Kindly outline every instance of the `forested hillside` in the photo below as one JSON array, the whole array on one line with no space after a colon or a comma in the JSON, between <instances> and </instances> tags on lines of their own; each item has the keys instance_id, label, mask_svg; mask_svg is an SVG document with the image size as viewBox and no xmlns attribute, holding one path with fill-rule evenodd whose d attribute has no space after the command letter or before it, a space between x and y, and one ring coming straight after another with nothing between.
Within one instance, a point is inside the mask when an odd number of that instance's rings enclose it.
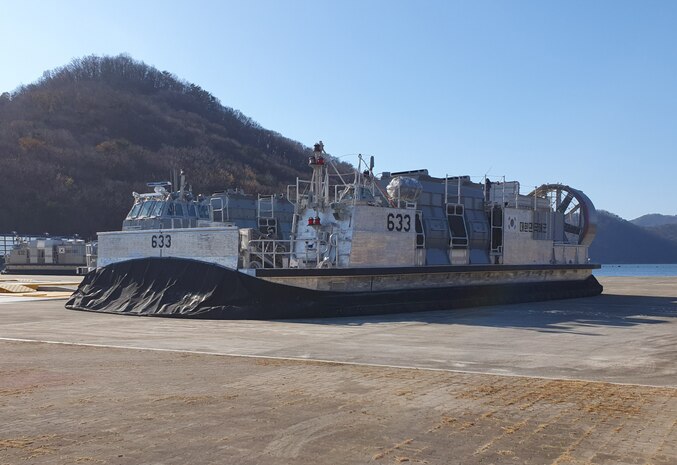
<instances>
[{"instance_id":1,"label":"forested hillside","mask_svg":"<svg viewBox=\"0 0 677 465\"><path fill-rule=\"evenodd\" d=\"M645 229L608 212L598 211L598 220L597 235L590 248L589 255L593 262L609 264L638 263L677 263L677 242L667 237L659 235L649 229Z\"/></svg>"},{"instance_id":2,"label":"forested hillside","mask_svg":"<svg viewBox=\"0 0 677 465\"><path fill-rule=\"evenodd\" d=\"M90 236L98 230L118 229L132 201L131 191L145 191L145 182L167 179L172 169L184 169L196 192L208 193L238 186L250 193L281 191L299 176L306 177L306 147L262 127L238 111L222 105L213 95L196 85L182 81L167 71L161 71L124 55L114 57L91 56L75 60L61 68L46 72L37 82L0 95L0 195L3 200L0 210L0 232L14 230L26 233L81 234Z\"/></svg>"},{"instance_id":3,"label":"forested hillside","mask_svg":"<svg viewBox=\"0 0 677 465\"><path fill-rule=\"evenodd\" d=\"M647 214L632 220L629 220L634 224L643 227L654 227L666 225L677 225L677 215L665 215L659 214L653 213L655 214Z\"/></svg>"},{"instance_id":4,"label":"forested hillside","mask_svg":"<svg viewBox=\"0 0 677 465\"><path fill-rule=\"evenodd\" d=\"M665 224L658 226L644 228L649 231L663 238L668 239L677 243L677 224Z\"/></svg>"}]
</instances>

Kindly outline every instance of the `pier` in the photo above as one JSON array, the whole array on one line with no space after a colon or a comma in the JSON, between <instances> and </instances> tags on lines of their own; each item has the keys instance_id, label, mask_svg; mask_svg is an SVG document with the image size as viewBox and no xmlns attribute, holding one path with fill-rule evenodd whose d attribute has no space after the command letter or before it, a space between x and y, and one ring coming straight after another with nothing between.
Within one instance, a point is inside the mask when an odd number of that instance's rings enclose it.
<instances>
[{"instance_id":1,"label":"pier","mask_svg":"<svg viewBox=\"0 0 677 465\"><path fill-rule=\"evenodd\" d=\"M435 312L351 318L275 321L214 321L121 316L65 310L62 294L37 298L0 295L0 418L0 463L209 463L276 464L395 463L466 464L485 463L602 464L634 463L669 464L677 462L677 278L635 278L603 277L604 294L597 297Z\"/></svg>"}]
</instances>

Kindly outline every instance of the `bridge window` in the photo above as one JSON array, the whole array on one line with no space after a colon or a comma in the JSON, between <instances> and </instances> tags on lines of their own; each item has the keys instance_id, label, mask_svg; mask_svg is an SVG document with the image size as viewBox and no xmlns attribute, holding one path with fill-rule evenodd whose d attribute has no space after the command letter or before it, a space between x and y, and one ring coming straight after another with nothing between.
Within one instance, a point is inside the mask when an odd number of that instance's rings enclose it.
<instances>
[{"instance_id":1,"label":"bridge window","mask_svg":"<svg viewBox=\"0 0 677 465\"><path fill-rule=\"evenodd\" d=\"M142 203L135 203L127 217L129 219L134 219L137 217L142 206Z\"/></svg>"},{"instance_id":2,"label":"bridge window","mask_svg":"<svg viewBox=\"0 0 677 465\"><path fill-rule=\"evenodd\" d=\"M155 205L156 202L152 201L147 201L143 203L143 204L138 217L141 218L147 218Z\"/></svg>"},{"instance_id":3,"label":"bridge window","mask_svg":"<svg viewBox=\"0 0 677 465\"><path fill-rule=\"evenodd\" d=\"M150 216L157 217L161 216L162 214L163 209L164 205L164 202L156 202L156 204Z\"/></svg>"}]
</instances>

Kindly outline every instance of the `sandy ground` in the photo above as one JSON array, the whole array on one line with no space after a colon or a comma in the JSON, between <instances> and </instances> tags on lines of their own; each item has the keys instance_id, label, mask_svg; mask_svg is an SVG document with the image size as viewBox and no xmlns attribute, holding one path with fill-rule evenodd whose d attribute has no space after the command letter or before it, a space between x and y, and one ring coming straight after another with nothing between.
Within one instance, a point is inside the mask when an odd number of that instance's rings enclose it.
<instances>
[{"instance_id":1,"label":"sandy ground","mask_svg":"<svg viewBox=\"0 0 677 465\"><path fill-rule=\"evenodd\" d=\"M504 464L677 464L677 296L677 279L608 278L604 280L606 297L490 308L469 312L346 322L242 322L230 327L218 324L73 312L63 309L63 301L5 301L0 307L0 464L351 464L355 463ZM452 371L460 349L464 358L474 357L483 373ZM272 358L296 354L319 355L335 353L336 363ZM586 368L572 374L588 380L547 379L552 373L568 376L576 359ZM383 357L409 368L368 365ZM446 360L430 360L441 348L449 352ZM95 347L103 339L121 347ZM490 374L499 368L512 376ZM624 379L633 380L632 384L608 383ZM215 353L189 353L193 349ZM143 340L149 348L137 348Z\"/></svg>"}]
</instances>

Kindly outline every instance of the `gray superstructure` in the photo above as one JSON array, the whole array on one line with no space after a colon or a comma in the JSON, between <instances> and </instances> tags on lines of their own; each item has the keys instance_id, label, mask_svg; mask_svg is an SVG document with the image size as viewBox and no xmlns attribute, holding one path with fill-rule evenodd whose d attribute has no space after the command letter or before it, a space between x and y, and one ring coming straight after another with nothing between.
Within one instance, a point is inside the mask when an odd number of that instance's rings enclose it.
<instances>
[{"instance_id":1,"label":"gray superstructure","mask_svg":"<svg viewBox=\"0 0 677 465\"><path fill-rule=\"evenodd\" d=\"M130 211L123 222L122 231L138 230L192 228L196 227L210 221L209 204L200 196L194 196L191 189L186 187L184 171L180 174L179 188L176 192L171 190L173 183L168 181L147 183L147 187L153 187L153 192L141 194L133 192L134 202Z\"/></svg>"},{"instance_id":2,"label":"gray superstructure","mask_svg":"<svg viewBox=\"0 0 677 465\"><path fill-rule=\"evenodd\" d=\"M185 176L182 170L177 182L153 182L146 184L154 190L149 193L133 193L134 202L122 225L122 231L98 233L98 242L92 244L88 261L88 270L122 261L147 256L176 254L197 259L205 259L226 266L238 267L237 237L226 240L240 229L245 230L251 239L288 240L291 232L294 207L283 194L250 196L240 189L230 189L207 196L193 194L191 188L186 185ZM200 232L198 241L179 245L175 238L190 236L184 231L198 228ZM174 191L171 186L178 182L180 187Z\"/></svg>"},{"instance_id":3,"label":"gray superstructure","mask_svg":"<svg viewBox=\"0 0 677 465\"><path fill-rule=\"evenodd\" d=\"M379 178L373 174L373 157L368 164L363 159L353 174L339 173L324 152L316 152L311 161L312 179L299 181L284 194L251 196L238 189L230 189L204 197L194 197L181 175L180 190L170 192L171 183L150 183L154 193L134 194L135 202L122 227L122 232L99 233L100 266L143 256L176 256L177 248L163 244L167 231L185 229L227 228L237 243L237 268L283 268L389 266L584 264L588 262L587 250L595 235L596 215L594 205L583 192L561 184L546 184L527 194L521 194L518 181L473 182L469 176L431 177L426 169L382 174ZM143 233L144 240L127 241L123 235L134 231ZM185 258L195 255L187 248ZM208 240L203 233L201 241L207 245Z\"/></svg>"}]
</instances>

